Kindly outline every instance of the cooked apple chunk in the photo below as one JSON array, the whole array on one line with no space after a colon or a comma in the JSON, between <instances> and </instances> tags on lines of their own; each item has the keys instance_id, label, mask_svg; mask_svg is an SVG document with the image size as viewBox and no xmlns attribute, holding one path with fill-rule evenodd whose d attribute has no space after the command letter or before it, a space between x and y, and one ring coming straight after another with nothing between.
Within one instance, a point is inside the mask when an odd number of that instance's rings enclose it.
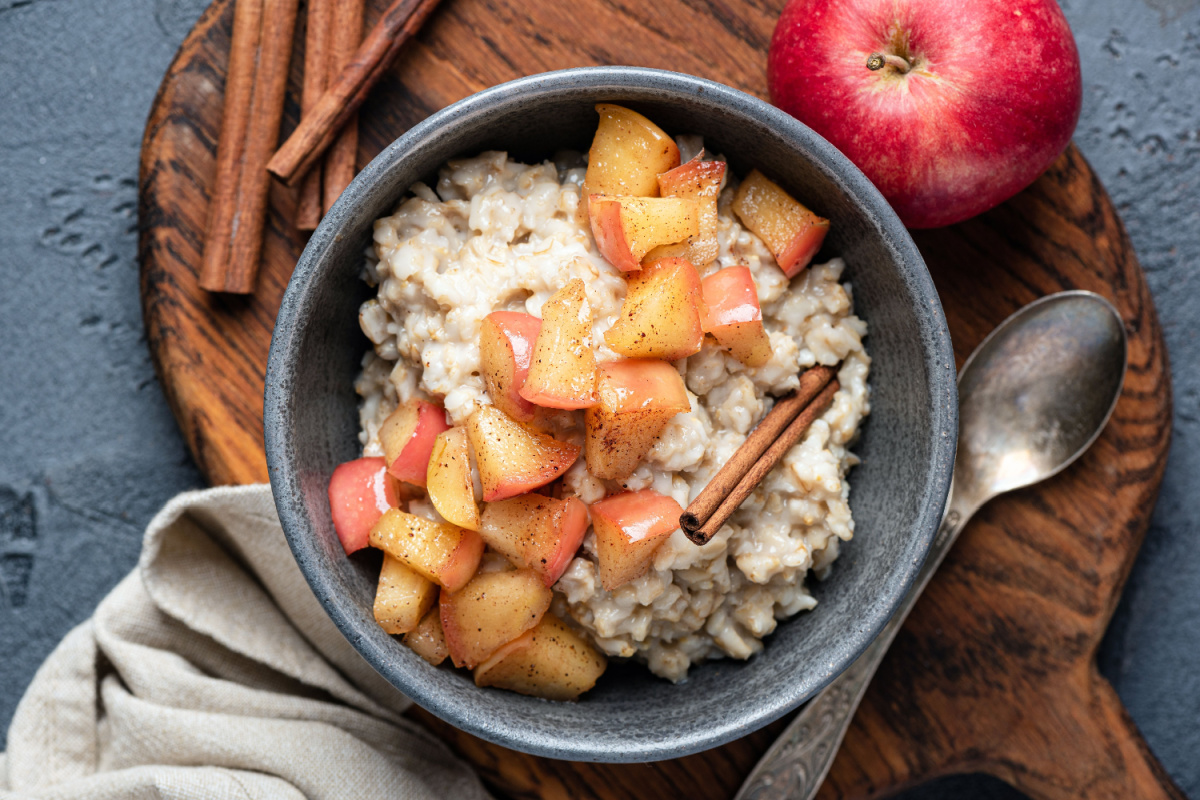
<instances>
[{"instance_id":1,"label":"cooked apple chunk","mask_svg":"<svg viewBox=\"0 0 1200 800\"><path fill-rule=\"evenodd\" d=\"M519 566L530 568L540 575L546 586L552 586L564 572L580 546L588 525L587 507L576 497L558 499L535 494L527 494L485 505L480 533L486 544Z\"/></svg>"},{"instance_id":2,"label":"cooked apple chunk","mask_svg":"<svg viewBox=\"0 0 1200 800\"><path fill-rule=\"evenodd\" d=\"M588 166L584 183L584 198L589 193L640 196L657 196L659 189L657 175L678 166L680 162L679 150L672 138L644 116L627 108L611 104L599 104L595 107L600 116L600 121L588 155Z\"/></svg>"},{"instance_id":3,"label":"cooked apple chunk","mask_svg":"<svg viewBox=\"0 0 1200 800\"><path fill-rule=\"evenodd\" d=\"M717 236L718 220L718 200L726 169L726 163L718 161L704 161L702 152L686 163L658 176L658 180L661 196L696 199L699 214L697 234L680 243L659 246L646 255L645 261L671 257L682 258L697 266L705 266L717 258L719 247Z\"/></svg>"},{"instance_id":4,"label":"cooked apple chunk","mask_svg":"<svg viewBox=\"0 0 1200 800\"><path fill-rule=\"evenodd\" d=\"M455 666L473 667L486 659L495 651L537 624L549 608L553 593L532 570L513 570L478 574L457 592L442 592L440 603L440 616L443 630L451 658Z\"/></svg>"},{"instance_id":5,"label":"cooked apple chunk","mask_svg":"<svg viewBox=\"0 0 1200 800\"><path fill-rule=\"evenodd\" d=\"M430 500L440 515L449 522L460 527L478 531L480 524L479 510L475 498L466 428L457 427L440 433L434 443L428 464L427 489Z\"/></svg>"},{"instance_id":6,"label":"cooked apple chunk","mask_svg":"<svg viewBox=\"0 0 1200 800\"><path fill-rule=\"evenodd\" d=\"M713 335L719 345L739 361L751 367L758 367L768 363L772 354L770 341L764 327L756 286L749 268L741 265L722 269L706 277L702 282L704 312L702 322L704 331Z\"/></svg>"},{"instance_id":7,"label":"cooked apple chunk","mask_svg":"<svg viewBox=\"0 0 1200 800\"><path fill-rule=\"evenodd\" d=\"M402 562L413 570L450 591L454 591L466 584L478 567L484 548L483 542L477 533L448 523L439 523L392 508L385 513L370 531L369 543Z\"/></svg>"},{"instance_id":8,"label":"cooked apple chunk","mask_svg":"<svg viewBox=\"0 0 1200 800\"><path fill-rule=\"evenodd\" d=\"M437 597L437 586L431 581L385 552L377 587L373 610L375 618L384 631L390 634L404 634L416 628L424 615L429 611Z\"/></svg>"},{"instance_id":9,"label":"cooked apple chunk","mask_svg":"<svg viewBox=\"0 0 1200 800\"><path fill-rule=\"evenodd\" d=\"M525 381L519 392L524 399L537 405L563 409L576 409L589 407L595 403L595 375L596 361L591 339L592 315L582 280L572 279L545 302L542 308L542 321Z\"/></svg>"},{"instance_id":10,"label":"cooked apple chunk","mask_svg":"<svg viewBox=\"0 0 1200 800\"><path fill-rule=\"evenodd\" d=\"M761 238L771 251L780 267L790 279L804 269L819 250L829 229L829 220L816 215L757 170L753 170L737 189L731 208L744 225Z\"/></svg>"},{"instance_id":11,"label":"cooked apple chunk","mask_svg":"<svg viewBox=\"0 0 1200 800\"><path fill-rule=\"evenodd\" d=\"M699 352L703 339L700 315L701 284L698 273L692 264L682 259L670 258L654 262L642 270L630 275L627 292L619 317L604 335L606 343L613 351L630 358L653 358L673 361Z\"/></svg>"},{"instance_id":12,"label":"cooked apple chunk","mask_svg":"<svg viewBox=\"0 0 1200 800\"><path fill-rule=\"evenodd\" d=\"M642 575L648 570L655 552L672 532L679 528L679 518L683 510L674 499L649 489L635 492L627 492L609 497L591 505L591 511L596 541L599 573L603 587L610 591Z\"/></svg>"},{"instance_id":13,"label":"cooked apple chunk","mask_svg":"<svg viewBox=\"0 0 1200 800\"><path fill-rule=\"evenodd\" d=\"M370 529L387 510L400 504L399 481L388 473L384 457L364 457L340 464L334 471L330 479L328 492L332 521L336 532L346 553L350 554L367 546Z\"/></svg>"},{"instance_id":14,"label":"cooked apple chunk","mask_svg":"<svg viewBox=\"0 0 1200 800\"><path fill-rule=\"evenodd\" d=\"M480 687L492 686L550 700L562 701L573 700L592 688L606 669L606 658L581 636L552 614L546 614L536 626L502 647L474 670L475 682Z\"/></svg>"},{"instance_id":15,"label":"cooked apple chunk","mask_svg":"<svg viewBox=\"0 0 1200 800\"><path fill-rule=\"evenodd\" d=\"M602 364L598 371L598 405L585 413L585 446L588 469L595 477L619 480L629 476L654 444L674 415L691 409L682 377L672 365L663 361L644 359L631 359Z\"/></svg>"},{"instance_id":16,"label":"cooked apple chunk","mask_svg":"<svg viewBox=\"0 0 1200 800\"><path fill-rule=\"evenodd\" d=\"M444 409L428 402L414 399L400 405L384 422L379 431L379 438L384 449L390 473L400 480L423 487L426 485L427 467L434 441L439 434L449 428Z\"/></svg>"},{"instance_id":17,"label":"cooked apple chunk","mask_svg":"<svg viewBox=\"0 0 1200 800\"><path fill-rule=\"evenodd\" d=\"M566 471L580 455L580 448L576 445L559 441L547 434L538 432L511 418L493 406L480 406L466 422L467 434L478 465L483 491L483 500L488 503L522 494L552 482Z\"/></svg>"},{"instance_id":18,"label":"cooked apple chunk","mask_svg":"<svg viewBox=\"0 0 1200 800\"><path fill-rule=\"evenodd\" d=\"M600 253L614 266L623 271L633 271L641 268L643 258L656 247L683 241L699 233L699 211L697 200L682 198L652 198L593 194L588 197L591 228Z\"/></svg>"},{"instance_id":19,"label":"cooked apple chunk","mask_svg":"<svg viewBox=\"0 0 1200 800\"><path fill-rule=\"evenodd\" d=\"M403 643L432 665L437 666L442 663L449 654L441 624L439 607L433 606L423 617L416 627L404 635Z\"/></svg>"},{"instance_id":20,"label":"cooked apple chunk","mask_svg":"<svg viewBox=\"0 0 1200 800\"><path fill-rule=\"evenodd\" d=\"M535 405L519 395L528 373L535 344L543 321L529 314L515 312L499 311L487 315L481 326L480 345L481 369L489 395L494 405L515 419L527 422L533 419Z\"/></svg>"}]
</instances>

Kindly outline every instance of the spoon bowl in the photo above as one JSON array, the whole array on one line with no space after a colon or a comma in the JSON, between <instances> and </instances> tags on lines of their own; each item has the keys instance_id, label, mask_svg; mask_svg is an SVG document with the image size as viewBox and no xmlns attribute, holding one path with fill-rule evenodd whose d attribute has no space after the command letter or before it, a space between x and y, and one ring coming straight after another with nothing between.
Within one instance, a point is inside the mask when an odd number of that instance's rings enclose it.
<instances>
[{"instance_id":1,"label":"spoon bowl","mask_svg":"<svg viewBox=\"0 0 1200 800\"><path fill-rule=\"evenodd\" d=\"M973 510L996 495L1041 481L1063 470L1088 448L1101 432L1119 397L1125 371L1127 344L1124 326L1116 309L1103 297L1087 291L1069 291L1041 298L1010 316L985 339L963 366L959 377L960 431L952 497Z\"/></svg>"}]
</instances>

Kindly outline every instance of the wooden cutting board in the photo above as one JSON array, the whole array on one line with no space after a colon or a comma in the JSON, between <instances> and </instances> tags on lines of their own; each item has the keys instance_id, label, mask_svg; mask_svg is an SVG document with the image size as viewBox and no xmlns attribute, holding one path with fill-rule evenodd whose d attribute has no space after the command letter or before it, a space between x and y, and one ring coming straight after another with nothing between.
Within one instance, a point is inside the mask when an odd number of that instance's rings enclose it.
<instances>
[{"instance_id":1,"label":"wooden cutting board","mask_svg":"<svg viewBox=\"0 0 1200 800\"><path fill-rule=\"evenodd\" d=\"M988 771L1038 798L1182 797L1151 754L1109 685L1095 670L1095 653L1146 529L1163 472L1170 430L1171 391L1166 352L1150 294L1115 209L1078 150L1072 146L1033 187L970 223L915 235L939 288L960 363L1000 320L1035 297L1072 287L1095 290L1113 301L1124 317L1130 338L1130 365L1123 394L1110 425L1091 451L1065 473L1044 485L993 501L970 524L895 642L859 711L821 796L866 799L951 772ZM233 9L233 0L216 0L191 32L165 77L149 118L143 142L139 205L141 285L146 331L161 382L198 465L214 485L266 481L261 424L263 377L275 312L305 238L291 228L294 194L274 185L259 290L253 297L211 296L197 288L197 275L212 178ZM765 97L764 55L783 0L574 0L446 0L374 92L362 117L359 158L362 165L416 121L475 91L522 75L585 64L633 64L695 73ZM535 798L729 798L783 723L707 753L673 761L636 765L589 765L529 757L478 740L416 709L413 714L473 763L497 794ZM295 125L303 35L300 27L284 132ZM386 0L369 0L368 23L373 22Z\"/></svg>"}]
</instances>

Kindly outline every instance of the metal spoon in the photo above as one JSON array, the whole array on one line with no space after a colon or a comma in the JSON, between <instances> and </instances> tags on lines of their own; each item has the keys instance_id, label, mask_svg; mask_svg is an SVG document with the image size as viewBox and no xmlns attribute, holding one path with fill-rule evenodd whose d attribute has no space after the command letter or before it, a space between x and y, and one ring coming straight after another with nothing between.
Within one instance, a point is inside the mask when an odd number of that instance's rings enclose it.
<instances>
[{"instance_id":1,"label":"metal spoon","mask_svg":"<svg viewBox=\"0 0 1200 800\"><path fill-rule=\"evenodd\" d=\"M1126 334L1120 316L1108 301L1088 291L1068 291L1042 298L1013 314L991 333L965 363L959 375L960 429L954 476L943 520L924 564L897 611L861 656L817 695L802 710L749 774L734 800L807 800L815 796L829 769L855 711L871 679L901 625L968 520L987 501L1000 494L1045 480L1064 469L1090 447L1107 423L1120 394L1127 362Z\"/></svg>"}]
</instances>

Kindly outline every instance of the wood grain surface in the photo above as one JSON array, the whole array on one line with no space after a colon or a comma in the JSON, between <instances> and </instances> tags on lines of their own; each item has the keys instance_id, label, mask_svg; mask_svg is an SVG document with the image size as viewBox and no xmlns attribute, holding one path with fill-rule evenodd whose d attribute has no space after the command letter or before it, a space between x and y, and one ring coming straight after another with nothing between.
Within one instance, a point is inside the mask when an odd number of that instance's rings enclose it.
<instances>
[{"instance_id":1,"label":"wood grain surface","mask_svg":"<svg viewBox=\"0 0 1200 800\"><path fill-rule=\"evenodd\" d=\"M1147 286L1112 203L1074 146L1034 186L999 208L965 224L915 235L942 295L959 363L1001 319L1037 296L1068 288L1089 288L1111 299L1122 313L1130 338L1130 369L1113 420L1092 450L1071 468L1047 484L994 500L972 521L901 632L858 712L821 797L873 798L945 773L982 770L1008 781L1036 798L1183 797L1152 756L1112 690L1095 669L1095 654L1148 523L1164 467L1170 430L1171 393L1165 348ZM164 390L200 468L214 485L266 480L261 423L263 376L275 311L305 239L291 225L296 194L276 183L272 188L260 286L251 298L207 295L196 283L214 164L233 4L216 0L188 37L162 83L143 141L139 208L141 285L147 335ZM358 162L365 163L396 136L432 112L475 91L528 73L590 64L634 64L695 73L765 97L764 55L782 0L582 0L566 5L549 0L447 0L377 88L361 115ZM514 753L458 731L417 709L413 715L449 741L500 795L535 798L729 798L783 722L708 753L673 761L634 765L595 765L553 761ZM294 63L284 133L294 127L301 78L298 56ZM368 0L367 24L374 21L385 2Z\"/></svg>"}]
</instances>

